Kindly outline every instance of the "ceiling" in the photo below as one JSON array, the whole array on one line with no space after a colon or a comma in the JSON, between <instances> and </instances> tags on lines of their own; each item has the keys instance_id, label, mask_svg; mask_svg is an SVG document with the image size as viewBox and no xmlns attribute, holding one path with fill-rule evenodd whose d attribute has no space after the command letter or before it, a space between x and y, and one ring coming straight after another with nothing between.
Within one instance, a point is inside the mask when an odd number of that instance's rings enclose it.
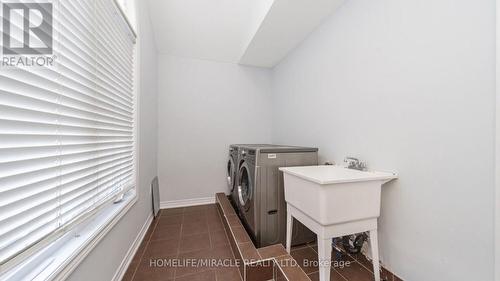
<instances>
[{"instance_id":1,"label":"ceiling","mask_svg":"<svg viewBox=\"0 0 500 281\"><path fill-rule=\"evenodd\" d=\"M223 62L238 63L273 2L273 0L149 0L151 18L158 50L162 53L183 57Z\"/></svg>"},{"instance_id":2,"label":"ceiling","mask_svg":"<svg viewBox=\"0 0 500 281\"><path fill-rule=\"evenodd\" d=\"M239 64L271 68L278 64L283 59L312 32L320 25L322 21L340 7L345 0L283 0L275 0L246 49L245 53L240 59Z\"/></svg>"}]
</instances>

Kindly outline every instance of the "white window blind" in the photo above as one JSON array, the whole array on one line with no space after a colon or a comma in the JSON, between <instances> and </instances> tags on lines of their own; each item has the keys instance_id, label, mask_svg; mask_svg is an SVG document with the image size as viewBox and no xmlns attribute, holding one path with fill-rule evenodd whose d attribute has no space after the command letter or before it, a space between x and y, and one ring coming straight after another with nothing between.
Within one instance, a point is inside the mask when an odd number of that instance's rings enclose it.
<instances>
[{"instance_id":1,"label":"white window blind","mask_svg":"<svg viewBox=\"0 0 500 281\"><path fill-rule=\"evenodd\" d=\"M54 44L57 57L55 68L0 69L0 267L11 263L62 235L77 223L96 213L106 204L110 204L135 185L134 137L134 116L135 100L133 88L134 47L135 39L112 0L64 0L54 1Z\"/></svg>"}]
</instances>

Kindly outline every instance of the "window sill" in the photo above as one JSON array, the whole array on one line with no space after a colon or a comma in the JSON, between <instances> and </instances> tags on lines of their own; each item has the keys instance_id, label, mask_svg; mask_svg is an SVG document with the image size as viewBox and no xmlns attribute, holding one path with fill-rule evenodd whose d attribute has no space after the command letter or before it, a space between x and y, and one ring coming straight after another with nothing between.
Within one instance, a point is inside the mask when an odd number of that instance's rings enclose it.
<instances>
[{"instance_id":1,"label":"window sill","mask_svg":"<svg viewBox=\"0 0 500 281\"><path fill-rule=\"evenodd\" d=\"M111 205L107 207L98 215L69 232L27 260L1 276L0 281L20 280L47 281L65 280L101 240L120 220L138 200L136 192L134 189L125 195L123 201Z\"/></svg>"}]
</instances>

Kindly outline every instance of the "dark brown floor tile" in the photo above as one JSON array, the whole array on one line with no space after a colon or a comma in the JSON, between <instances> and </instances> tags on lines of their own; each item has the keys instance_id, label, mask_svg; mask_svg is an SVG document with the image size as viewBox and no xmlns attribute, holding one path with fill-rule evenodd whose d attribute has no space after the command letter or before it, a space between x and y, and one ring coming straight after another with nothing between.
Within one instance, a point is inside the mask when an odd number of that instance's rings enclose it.
<instances>
[{"instance_id":1,"label":"dark brown floor tile","mask_svg":"<svg viewBox=\"0 0 500 281\"><path fill-rule=\"evenodd\" d=\"M214 205L213 207L210 207L205 211L207 215L208 216L212 218L221 218L222 216L221 217L220 209Z\"/></svg>"},{"instance_id":2,"label":"dark brown floor tile","mask_svg":"<svg viewBox=\"0 0 500 281\"><path fill-rule=\"evenodd\" d=\"M226 235L226 232L222 229L221 231L210 233L210 240L212 248L220 246L225 246L229 247L229 241Z\"/></svg>"},{"instance_id":3,"label":"dark brown floor tile","mask_svg":"<svg viewBox=\"0 0 500 281\"><path fill-rule=\"evenodd\" d=\"M192 213L188 213L184 214L183 223L183 224L198 223L206 223L208 222L206 213L202 212L201 213L197 212L190 212Z\"/></svg>"},{"instance_id":4,"label":"dark brown floor tile","mask_svg":"<svg viewBox=\"0 0 500 281\"><path fill-rule=\"evenodd\" d=\"M236 268L219 268L215 270L216 274L217 281L242 281L242 279L239 270Z\"/></svg>"},{"instance_id":5,"label":"dark brown floor tile","mask_svg":"<svg viewBox=\"0 0 500 281\"><path fill-rule=\"evenodd\" d=\"M234 257L235 261L237 262L238 268L243 276L243 260L240 252L237 246L237 245L232 237L229 237L229 242L231 247L230 247ZM231 235L230 233L227 235Z\"/></svg>"},{"instance_id":6,"label":"dark brown floor tile","mask_svg":"<svg viewBox=\"0 0 500 281\"><path fill-rule=\"evenodd\" d=\"M181 225L177 224L170 225L166 225L162 224L162 225L157 226L151 237L151 241L161 240L178 239L180 238L181 229Z\"/></svg>"},{"instance_id":7,"label":"dark brown floor tile","mask_svg":"<svg viewBox=\"0 0 500 281\"><path fill-rule=\"evenodd\" d=\"M251 242L251 240L245 229L242 227L232 227L231 229L234 235L235 241L238 243L242 243Z\"/></svg>"},{"instance_id":8,"label":"dark brown floor tile","mask_svg":"<svg viewBox=\"0 0 500 281\"><path fill-rule=\"evenodd\" d=\"M213 210L217 209L217 204L215 203L211 203L213 204L209 204L205 205L207 206L207 209L213 209Z\"/></svg>"},{"instance_id":9,"label":"dark brown floor tile","mask_svg":"<svg viewBox=\"0 0 500 281\"><path fill-rule=\"evenodd\" d=\"M344 262L349 262L349 264L346 264L343 268L337 267L336 268L334 263L335 270L339 273L345 278L349 280L364 281L369 281L374 280L374 276L372 272L368 271L367 269L357 262L352 259L352 258L345 256L343 259Z\"/></svg>"},{"instance_id":10,"label":"dark brown floor tile","mask_svg":"<svg viewBox=\"0 0 500 281\"><path fill-rule=\"evenodd\" d=\"M129 264L128 269L128 270L133 271L135 271L138 267L140 263L140 259L136 260L134 260Z\"/></svg>"},{"instance_id":11,"label":"dark brown floor tile","mask_svg":"<svg viewBox=\"0 0 500 281\"><path fill-rule=\"evenodd\" d=\"M316 252L318 252L318 248L317 245L312 245L314 246L309 246ZM332 252L332 257L335 256L333 255L335 251Z\"/></svg>"},{"instance_id":12,"label":"dark brown floor tile","mask_svg":"<svg viewBox=\"0 0 500 281\"><path fill-rule=\"evenodd\" d=\"M302 244L300 245L296 245L291 247L291 251L298 250L305 248L309 248L308 247L310 248L311 246L307 244Z\"/></svg>"},{"instance_id":13,"label":"dark brown floor tile","mask_svg":"<svg viewBox=\"0 0 500 281\"><path fill-rule=\"evenodd\" d=\"M158 220L154 220L148 228L148 230L146 232L144 237L143 242L145 241L145 242L149 241L150 238L155 229L158 222Z\"/></svg>"},{"instance_id":14,"label":"dark brown floor tile","mask_svg":"<svg viewBox=\"0 0 500 281\"><path fill-rule=\"evenodd\" d=\"M142 257L146 249L147 244L146 241L143 241L138 249L135 254L132 260L132 262L136 262L138 263Z\"/></svg>"},{"instance_id":15,"label":"dark brown floor tile","mask_svg":"<svg viewBox=\"0 0 500 281\"><path fill-rule=\"evenodd\" d=\"M213 214L207 213L207 222L210 224L208 225L213 224L219 224L219 226L222 222L222 221L221 217L217 214Z\"/></svg>"},{"instance_id":16,"label":"dark brown floor tile","mask_svg":"<svg viewBox=\"0 0 500 281\"><path fill-rule=\"evenodd\" d=\"M182 237L198 234L204 234L208 235L208 224L203 222L197 223L183 223L182 226Z\"/></svg>"},{"instance_id":17,"label":"dark brown floor tile","mask_svg":"<svg viewBox=\"0 0 500 281\"><path fill-rule=\"evenodd\" d=\"M371 271L373 271L372 265L371 261L366 258L363 254L360 253L355 255L349 254L349 255L351 258L357 261L362 265L364 266Z\"/></svg>"},{"instance_id":18,"label":"dark brown floor tile","mask_svg":"<svg viewBox=\"0 0 500 281\"><path fill-rule=\"evenodd\" d=\"M173 275L173 273L167 273L166 271L162 270L149 270L147 271L140 271L136 272L136 273L133 280L136 281L170 281L174 280Z\"/></svg>"},{"instance_id":19,"label":"dark brown floor tile","mask_svg":"<svg viewBox=\"0 0 500 281\"><path fill-rule=\"evenodd\" d=\"M212 269L205 262L206 260L211 259L213 255L213 251L209 249L201 250L179 254L179 261L183 266L176 267L176 278L192 274L201 272L206 271Z\"/></svg>"},{"instance_id":20,"label":"dark brown floor tile","mask_svg":"<svg viewBox=\"0 0 500 281\"><path fill-rule=\"evenodd\" d=\"M182 215L184 212L184 208L182 207L180 208L163 209L162 208L160 217L173 216L178 215Z\"/></svg>"},{"instance_id":21,"label":"dark brown floor tile","mask_svg":"<svg viewBox=\"0 0 500 281\"><path fill-rule=\"evenodd\" d=\"M234 257L232 252L228 245L224 245L222 246L214 247L214 248L210 250L210 256L212 259L221 260L234 261Z\"/></svg>"},{"instance_id":22,"label":"dark brown floor tile","mask_svg":"<svg viewBox=\"0 0 500 281\"><path fill-rule=\"evenodd\" d=\"M206 232L202 234L198 234L189 236L182 237L180 241L180 245L179 252L182 253L200 250L207 249L208 249L212 246L210 246L210 241L209 236Z\"/></svg>"},{"instance_id":23,"label":"dark brown floor tile","mask_svg":"<svg viewBox=\"0 0 500 281\"><path fill-rule=\"evenodd\" d=\"M373 273L373 265L372 261L368 260L362 253L356 255L352 255L350 256L363 266L369 271ZM380 275L382 280L391 281L393 281L393 274L383 267L381 265L381 271Z\"/></svg>"},{"instance_id":24,"label":"dark brown floor tile","mask_svg":"<svg viewBox=\"0 0 500 281\"><path fill-rule=\"evenodd\" d=\"M220 218L215 219L213 220L209 218L208 221L208 226L210 233L212 233L222 231L224 230L224 226Z\"/></svg>"},{"instance_id":25,"label":"dark brown floor tile","mask_svg":"<svg viewBox=\"0 0 500 281\"><path fill-rule=\"evenodd\" d=\"M213 270L209 270L209 271L202 272L193 274L178 278L174 279L177 281L216 281L216 276L214 271Z\"/></svg>"},{"instance_id":26,"label":"dark brown floor tile","mask_svg":"<svg viewBox=\"0 0 500 281\"><path fill-rule=\"evenodd\" d=\"M303 269L307 274L317 271L318 271L318 255L313 249L309 247L304 247L306 248L299 248L301 249L291 251L292 256Z\"/></svg>"},{"instance_id":27,"label":"dark brown floor tile","mask_svg":"<svg viewBox=\"0 0 500 281\"><path fill-rule=\"evenodd\" d=\"M241 221L237 215L227 215L226 218L228 222L229 226L234 227L242 227Z\"/></svg>"},{"instance_id":28,"label":"dark brown floor tile","mask_svg":"<svg viewBox=\"0 0 500 281\"><path fill-rule=\"evenodd\" d=\"M314 242L309 242L305 244L311 247L316 246L317 246L317 241L312 241Z\"/></svg>"},{"instance_id":29,"label":"dark brown floor tile","mask_svg":"<svg viewBox=\"0 0 500 281\"><path fill-rule=\"evenodd\" d=\"M216 204L211 204L213 205L208 205L206 211L208 215L214 215L219 216L218 208Z\"/></svg>"},{"instance_id":30,"label":"dark brown floor tile","mask_svg":"<svg viewBox=\"0 0 500 281\"><path fill-rule=\"evenodd\" d=\"M134 257L129 265L129 268L131 268L135 269L139 264L142 257L142 254L141 256L136 258L137 257Z\"/></svg>"},{"instance_id":31,"label":"dark brown floor tile","mask_svg":"<svg viewBox=\"0 0 500 281\"><path fill-rule=\"evenodd\" d=\"M393 273L389 271L384 267L381 267L381 280L384 281L395 281Z\"/></svg>"},{"instance_id":32,"label":"dark brown floor tile","mask_svg":"<svg viewBox=\"0 0 500 281\"><path fill-rule=\"evenodd\" d=\"M274 280L277 281L287 281L286 276L285 278L284 274L280 268L275 264L274 267Z\"/></svg>"},{"instance_id":33,"label":"dark brown floor tile","mask_svg":"<svg viewBox=\"0 0 500 281\"><path fill-rule=\"evenodd\" d=\"M220 205L223 211L224 215L232 215L236 214L235 210L234 209L226 197L225 200L221 200Z\"/></svg>"},{"instance_id":34,"label":"dark brown floor tile","mask_svg":"<svg viewBox=\"0 0 500 281\"><path fill-rule=\"evenodd\" d=\"M218 201L216 202L217 210L221 216L222 218L223 216L223 211L220 203Z\"/></svg>"},{"instance_id":35,"label":"dark brown floor tile","mask_svg":"<svg viewBox=\"0 0 500 281\"><path fill-rule=\"evenodd\" d=\"M178 225L182 224L183 219L183 215L171 215L173 216L160 217L159 221L158 219L157 227L167 225Z\"/></svg>"},{"instance_id":36,"label":"dark brown floor tile","mask_svg":"<svg viewBox=\"0 0 500 281\"><path fill-rule=\"evenodd\" d=\"M337 272L332 268L330 274L330 281L348 281L344 278ZM308 276L311 280L312 281L319 281L319 272L315 272L315 273L308 274ZM354 281L358 281L356 280L351 280Z\"/></svg>"},{"instance_id":37,"label":"dark brown floor tile","mask_svg":"<svg viewBox=\"0 0 500 281\"><path fill-rule=\"evenodd\" d=\"M121 281L132 281L133 279L134 274L136 270L136 266L132 267L133 266L129 266L129 267L125 273Z\"/></svg>"},{"instance_id":38,"label":"dark brown floor tile","mask_svg":"<svg viewBox=\"0 0 500 281\"><path fill-rule=\"evenodd\" d=\"M195 206L185 207L184 212L184 213L201 212L206 212L208 209L209 205L198 205L200 206Z\"/></svg>"},{"instance_id":39,"label":"dark brown floor tile","mask_svg":"<svg viewBox=\"0 0 500 281\"><path fill-rule=\"evenodd\" d=\"M225 196L218 196L222 203L220 207L216 204L191 207L161 210L160 217L154 220L124 276L124 281L175 281L185 281L189 280L198 281L242 281L240 271L233 261L232 267L218 267L214 265L199 264L184 264L175 268L167 267L150 267L151 258L172 259L177 261L187 260L191 263L193 259L199 261L203 259L232 260L242 252L245 258L254 261L254 267L248 267L248 281L270 279L267 275L274 273L280 276L281 270L274 270L274 266L259 268L261 258L268 259L279 256L279 260L291 260L292 257L287 254L282 245L275 245L259 249L255 248L239 219L235 214L221 217L220 212L223 207L225 212L230 208L234 210ZM317 261L317 248L313 243L292 248L292 256L297 260L295 264L286 264L281 267L294 280L319 280L318 268L312 265L303 267L305 261ZM352 257L345 255L342 260L351 262L349 267L331 269L331 281L373 281L372 267L371 262L361 255ZM382 278L392 281L392 274L383 268ZM231 246L237 247L235 243L231 244L233 233L239 244L235 251L231 251ZM229 226L233 226L232 232L227 232ZM395 276L393 281L403 281ZM275 280L282 280L276 275Z\"/></svg>"},{"instance_id":40,"label":"dark brown floor tile","mask_svg":"<svg viewBox=\"0 0 500 281\"><path fill-rule=\"evenodd\" d=\"M144 257L151 258L162 258L170 256L175 255L177 254L179 250L180 240L178 239L171 239L169 240L163 240L151 241L144 254Z\"/></svg>"},{"instance_id":41,"label":"dark brown floor tile","mask_svg":"<svg viewBox=\"0 0 500 281\"><path fill-rule=\"evenodd\" d=\"M281 256L283 257L276 258L276 261L286 277L290 280L299 281L307 281L311 280L309 278L293 258L289 256Z\"/></svg>"},{"instance_id":42,"label":"dark brown floor tile","mask_svg":"<svg viewBox=\"0 0 500 281\"><path fill-rule=\"evenodd\" d=\"M217 210L213 210L211 209L205 213L209 222L222 222L221 218L222 218Z\"/></svg>"},{"instance_id":43,"label":"dark brown floor tile","mask_svg":"<svg viewBox=\"0 0 500 281\"><path fill-rule=\"evenodd\" d=\"M175 267L171 264L167 264L175 259L175 256L170 256L168 257L163 257L160 259L152 259L146 258L142 260L136 272L133 281L156 281L173 280L174 278Z\"/></svg>"},{"instance_id":44,"label":"dark brown floor tile","mask_svg":"<svg viewBox=\"0 0 500 281\"><path fill-rule=\"evenodd\" d=\"M258 251L258 252L262 259L266 259L276 257L282 256L287 254L286 250L285 249L281 244L277 244L277 245L268 246L268 247L259 248Z\"/></svg>"},{"instance_id":45,"label":"dark brown floor tile","mask_svg":"<svg viewBox=\"0 0 500 281\"><path fill-rule=\"evenodd\" d=\"M229 243L233 252L236 258L237 257L239 256L239 253L236 246L236 241L235 241L233 236L229 228L229 227L225 221L224 220L223 226L224 224L224 230L229 241Z\"/></svg>"},{"instance_id":46,"label":"dark brown floor tile","mask_svg":"<svg viewBox=\"0 0 500 281\"><path fill-rule=\"evenodd\" d=\"M240 249L242 257L245 262L245 263L249 263L254 262L260 260L260 257L255 247L252 242L248 242L246 243L242 243L238 244L239 249Z\"/></svg>"},{"instance_id":47,"label":"dark brown floor tile","mask_svg":"<svg viewBox=\"0 0 500 281\"><path fill-rule=\"evenodd\" d=\"M268 260L260 262L259 262L247 265L246 268L246 281L260 281L269 280L273 279L274 261L275 260Z\"/></svg>"},{"instance_id":48,"label":"dark brown floor tile","mask_svg":"<svg viewBox=\"0 0 500 281\"><path fill-rule=\"evenodd\" d=\"M227 200L227 196L223 193L216 193L215 198L216 196L216 203L221 203L225 197Z\"/></svg>"}]
</instances>

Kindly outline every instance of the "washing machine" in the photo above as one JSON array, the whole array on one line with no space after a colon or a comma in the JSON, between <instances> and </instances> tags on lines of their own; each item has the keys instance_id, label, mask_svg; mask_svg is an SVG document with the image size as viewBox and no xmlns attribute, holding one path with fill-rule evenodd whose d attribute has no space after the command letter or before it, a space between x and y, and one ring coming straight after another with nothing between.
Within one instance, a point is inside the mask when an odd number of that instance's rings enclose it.
<instances>
[{"instance_id":1,"label":"washing machine","mask_svg":"<svg viewBox=\"0 0 500 281\"><path fill-rule=\"evenodd\" d=\"M237 195L235 186L236 184L236 179L238 171L238 153L239 145L234 144L229 146L229 151L227 165L227 170L226 172L228 188L230 192L230 201L233 205L233 207L237 210L238 208L236 198L237 200Z\"/></svg>"},{"instance_id":2,"label":"washing machine","mask_svg":"<svg viewBox=\"0 0 500 281\"><path fill-rule=\"evenodd\" d=\"M257 247L262 247L279 243L286 244L286 203L284 199L284 192L283 173L279 171L279 167L318 165L318 148L277 145L262 145L256 146L248 145L239 147L238 168L236 183L237 202L241 219ZM292 241L293 246L315 241L316 235L299 222L295 220Z\"/></svg>"},{"instance_id":3,"label":"washing machine","mask_svg":"<svg viewBox=\"0 0 500 281\"><path fill-rule=\"evenodd\" d=\"M228 156L226 176L227 178L227 182L230 193L229 199L235 209L236 213L241 217L241 214L239 213L240 207L239 203L237 190L236 185L238 174L239 163L243 160L240 159L240 152L242 149L242 147L256 147L254 148L262 147L266 147L270 145L264 144L231 144L229 147L229 152Z\"/></svg>"}]
</instances>

